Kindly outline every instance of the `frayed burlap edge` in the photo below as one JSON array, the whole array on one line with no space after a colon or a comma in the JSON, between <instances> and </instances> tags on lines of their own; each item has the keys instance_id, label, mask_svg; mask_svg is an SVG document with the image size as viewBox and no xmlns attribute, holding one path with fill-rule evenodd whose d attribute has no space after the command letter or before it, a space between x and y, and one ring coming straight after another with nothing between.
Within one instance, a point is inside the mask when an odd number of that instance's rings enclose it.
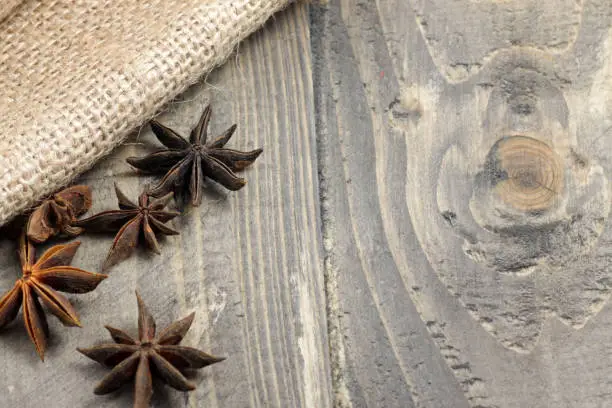
<instances>
[{"instance_id":1,"label":"frayed burlap edge","mask_svg":"<svg viewBox=\"0 0 612 408\"><path fill-rule=\"evenodd\" d=\"M138 57L119 68L105 65L105 54L100 54L100 66L92 72L74 73L69 85L57 80L59 97L52 92L30 92L28 101L14 101L20 89L7 89L0 107L0 117L4 111L10 134L0 135L0 224L4 224L14 216L33 205L41 198L57 190L91 167L125 139L129 132L151 118L169 101L229 57L237 44L262 25L273 14L288 5L291 0L227 0L207 3L180 16L167 31L168 36L144 49ZM14 62L24 56L18 54L20 45L28 42L33 18L53 18L53 8L63 7L63 12L69 3L57 0L35 7L20 7L0 27L13 36L8 41L17 44L16 49L3 44L1 59L20 68L24 65ZM41 50L42 68L38 67L37 72L44 77L47 70L57 70L57 66L44 67L50 54L45 47L53 47L55 38L48 30L37 50ZM0 86L10 87L14 78L9 78L12 67L5 66L4 72L0 70ZM24 79L43 83L45 79L23 75ZM29 51L30 63L37 63L36 56ZM52 108L47 110L29 107L39 106ZM55 28L45 20L44 24ZM61 72L55 76L63 78Z\"/></svg>"}]
</instances>

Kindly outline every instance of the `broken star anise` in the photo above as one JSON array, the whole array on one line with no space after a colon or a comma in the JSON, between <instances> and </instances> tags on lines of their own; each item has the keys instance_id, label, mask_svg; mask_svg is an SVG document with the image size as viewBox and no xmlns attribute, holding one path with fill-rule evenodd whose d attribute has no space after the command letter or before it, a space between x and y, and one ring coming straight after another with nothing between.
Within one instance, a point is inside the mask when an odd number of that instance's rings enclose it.
<instances>
[{"instance_id":1,"label":"broken star anise","mask_svg":"<svg viewBox=\"0 0 612 408\"><path fill-rule=\"evenodd\" d=\"M104 344L85 349L79 348L79 352L103 365L114 367L110 373L106 375L96 387L93 393L101 395L115 391L133 378L135 379L135 393L134 408L148 408L153 393L152 378L153 373L166 383L177 390L188 391L195 389L195 385L186 379L181 371L187 369L198 369L224 360L224 358L215 357L194 348L178 345L182 340L189 329L194 317L194 312L183 319L169 325L156 336L156 323L138 293L136 292L138 307L138 340L134 339L124 332L113 327L105 326L116 343Z\"/></svg>"},{"instance_id":2,"label":"broken star anise","mask_svg":"<svg viewBox=\"0 0 612 408\"><path fill-rule=\"evenodd\" d=\"M74 242L64 245L53 246L48 250L35 262L35 248L23 233L20 239L20 257L22 272L22 277L16 281L15 286L0 299L0 328L14 320L21 306L23 310L22 314L27 332L35 346L40 358L44 360L48 330L47 321L40 303L44 304L48 311L57 316L65 326L81 326L76 312L69 300L56 291L72 293L84 293L94 290L107 275L89 272L68 265L72 260L81 242Z\"/></svg>"},{"instance_id":3,"label":"broken star anise","mask_svg":"<svg viewBox=\"0 0 612 408\"><path fill-rule=\"evenodd\" d=\"M51 197L43 202L33 211L29 217L26 228L28 238L35 243L40 243L45 241L50 237L62 233L68 236L73 237L81 233L82 229L73 225L76 221L77 217L87 212L91 206L92 202L92 197L91 190L88 186L82 185L75 185L67 188L55 194Z\"/></svg>"},{"instance_id":4,"label":"broken star anise","mask_svg":"<svg viewBox=\"0 0 612 408\"><path fill-rule=\"evenodd\" d=\"M232 126L215 139L207 143L207 130L211 115L211 108L207 105L197 125L191 132L189 142L172 130L155 121L151 121L152 130L160 142L168 148L153 153L144 157L131 157L127 159L128 163L137 169L150 173L165 174L158 184L151 190L151 195L160 196L174 190L176 198L181 200L187 191L191 197L191 205L198 206L201 202L201 194L204 178L207 177L222 185L229 190L238 190L246 184L246 180L237 176L234 172L241 170L254 162L262 152L261 148L246 152L224 148L236 129L236 125Z\"/></svg>"},{"instance_id":5,"label":"broken star anise","mask_svg":"<svg viewBox=\"0 0 612 408\"><path fill-rule=\"evenodd\" d=\"M106 270L121 261L129 257L134 252L142 234L148 247L159 254L160 248L155 233L166 235L176 235L180 233L164 224L180 214L180 212L163 210L172 198L172 192L160 198L151 199L147 191L143 192L139 197L137 205L128 199L115 184L115 189L118 200L119 210L113 210L105 211L87 218L77 221L75 225L84 229L89 232L117 232L110 250L101 270Z\"/></svg>"}]
</instances>

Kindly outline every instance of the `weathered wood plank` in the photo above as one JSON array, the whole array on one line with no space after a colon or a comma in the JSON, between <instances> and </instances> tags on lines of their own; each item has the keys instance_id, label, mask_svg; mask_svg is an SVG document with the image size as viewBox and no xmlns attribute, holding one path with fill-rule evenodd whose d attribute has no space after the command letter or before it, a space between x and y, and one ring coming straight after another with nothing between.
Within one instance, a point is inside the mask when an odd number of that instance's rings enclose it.
<instances>
[{"instance_id":1,"label":"weathered wood plank","mask_svg":"<svg viewBox=\"0 0 612 408\"><path fill-rule=\"evenodd\" d=\"M323 213L331 329L332 358L337 403L349 406L599 407L610 403L607 379L612 371L604 335L610 332L610 247L612 230L608 221L612 148L610 140L610 4L606 2L523 1L519 3L458 1L361 1L333 0L327 12L315 12L313 30Z\"/></svg>"},{"instance_id":2,"label":"weathered wood plank","mask_svg":"<svg viewBox=\"0 0 612 408\"><path fill-rule=\"evenodd\" d=\"M330 407L331 397L320 231L308 12L305 5L294 5L239 47L236 57L170 105L158 119L186 135L207 103L213 103L212 134L217 134L236 122L239 128L228 146L246 150L263 145L265 151L253 167L245 171L248 186L233 194L211 185L200 208L190 208L174 224L182 235L162 240L162 256L153 256L145 251L112 269L110 276L94 293L71 297L84 324L84 329L66 329L50 317L52 337L45 364L39 362L19 320L1 333L0 354L5 367L0 371L0 406L107 407L131 406L131 387L103 398L93 395L93 386L108 371L77 353L74 348L108 340L103 325L110 324L134 332L136 325L136 305L134 291L137 287L162 326L195 310L195 321L184 343L227 357L226 361L201 371L196 378L198 390L185 394L166 388L156 390L153 406L192 407ZM152 179L136 175L123 160L128 156L145 154L158 146L148 127L144 127L126 144L81 179L94 188L94 212L117 206L112 186L114 180L133 197ZM82 236L83 244L73 264L95 271L104 259L112 238ZM0 248L1 269L0 288L9 288L18 268L12 245L5 241Z\"/></svg>"},{"instance_id":3,"label":"weathered wood plank","mask_svg":"<svg viewBox=\"0 0 612 408\"><path fill-rule=\"evenodd\" d=\"M332 2L328 11L317 16L312 30L321 29L319 88L320 95L318 116L322 124L320 160L322 164L324 208L329 208L324 215L325 238L330 240L330 268L327 272L336 281L339 303L340 325L344 332L346 359L344 379L349 395L337 395L337 399L355 407L368 406L463 406L465 401L450 371L446 366L411 300L387 242L379 201L380 189L401 188L396 180L393 185L382 185L385 173L406 160L399 140L392 139L390 127L383 113L395 97L392 66L382 38L378 18L372 11L373 4L360 2L356 9L343 2ZM380 155L392 156L392 160L381 160ZM404 218L409 222L408 214L398 208Z\"/></svg>"}]
</instances>

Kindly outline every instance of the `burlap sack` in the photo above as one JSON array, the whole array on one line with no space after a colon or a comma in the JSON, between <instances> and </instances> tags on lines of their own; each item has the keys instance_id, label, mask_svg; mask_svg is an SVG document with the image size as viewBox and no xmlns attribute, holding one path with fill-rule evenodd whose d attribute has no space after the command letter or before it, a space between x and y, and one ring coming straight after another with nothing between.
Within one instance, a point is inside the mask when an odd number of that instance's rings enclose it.
<instances>
[{"instance_id":1,"label":"burlap sack","mask_svg":"<svg viewBox=\"0 0 612 408\"><path fill-rule=\"evenodd\" d=\"M168 101L228 57L237 43L263 24L272 14L287 5L291 0L10 0L1 0L5 3L0 8L0 145L0 225L41 198L66 184L112 150L133 129L151 117Z\"/></svg>"}]
</instances>

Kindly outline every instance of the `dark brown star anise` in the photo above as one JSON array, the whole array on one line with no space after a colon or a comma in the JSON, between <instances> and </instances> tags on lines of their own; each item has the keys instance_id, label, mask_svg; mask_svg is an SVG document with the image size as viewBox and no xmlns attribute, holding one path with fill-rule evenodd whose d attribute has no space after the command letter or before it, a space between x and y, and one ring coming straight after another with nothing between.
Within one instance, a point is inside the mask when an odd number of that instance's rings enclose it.
<instances>
[{"instance_id":1,"label":"dark brown star anise","mask_svg":"<svg viewBox=\"0 0 612 408\"><path fill-rule=\"evenodd\" d=\"M28 220L26 229L28 238L35 243L40 243L45 241L50 237L61 233L73 237L81 233L82 229L72 225L76 222L77 217L85 213L90 209L92 202L92 196L90 188L84 185L75 185L67 188L55 194L51 197L40 204L31 214Z\"/></svg>"},{"instance_id":2,"label":"dark brown star anise","mask_svg":"<svg viewBox=\"0 0 612 408\"><path fill-rule=\"evenodd\" d=\"M195 385L186 379L181 371L188 369L198 369L221 361L226 358L215 357L194 348L178 345L189 329L193 320L195 312L185 318L171 324L156 336L156 323L139 295L136 291L139 312L138 323L138 340L134 339L124 332L113 327L105 326L116 343L104 344L85 349L79 348L79 352L103 365L114 367L110 373L106 375L96 387L93 393L101 395L115 391L133 378L135 379L135 393L134 408L148 408L153 391L152 380L152 373L159 377L164 382L177 390L188 391L195 389Z\"/></svg>"},{"instance_id":3,"label":"dark brown star anise","mask_svg":"<svg viewBox=\"0 0 612 408\"><path fill-rule=\"evenodd\" d=\"M26 239L25 232L20 239L20 257L22 272L22 277L16 281L15 286L0 299L0 328L14 320L21 306L26 329L41 359L44 360L48 330L46 318L40 303L44 304L47 310L59 318L62 323L67 326L81 326L75 310L67 298L55 291L74 293L84 293L94 290L107 275L89 272L68 265L72 260L81 242L73 242L68 244L53 246L35 262L35 250L33 244Z\"/></svg>"},{"instance_id":4,"label":"dark brown star anise","mask_svg":"<svg viewBox=\"0 0 612 408\"><path fill-rule=\"evenodd\" d=\"M232 126L211 142L207 143L207 130L211 115L211 108L207 105L197 125L191 132L189 142L172 130L153 120L151 124L152 129L159 141L168 148L161 150L141 158L135 157L128 158L127 162L135 168L149 173L166 174L151 191L151 195L160 196L171 191L175 191L175 197L181 201L186 192L190 193L192 205L197 206L201 203L201 194L204 178L207 177L222 185L229 190L238 190L246 184L246 180L237 176L234 172L241 170L254 162L262 152L261 148L246 152L224 148L236 129L236 125Z\"/></svg>"},{"instance_id":5,"label":"dark brown star anise","mask_svg":"<svg viewBox=\"0 0 612 408\"><path fill-rule=\"evenodd\" d=\"M142 234L148 247L156 253L160 254L160 248L155 233L166 235L178 235L179 233L164 224L180 214L180 212L163 210L172 198L172 192L160 198L151 199L147 190L139 196L138 206L128 199L115 184L115 189L118 200L119 210L113 210L105 211L87 218L77 221L75 225L84 229L89 232L117 232L110 250L101 270L106 270L121 261L129 257L134 252Z\"/></svg>"}]
</instances>

